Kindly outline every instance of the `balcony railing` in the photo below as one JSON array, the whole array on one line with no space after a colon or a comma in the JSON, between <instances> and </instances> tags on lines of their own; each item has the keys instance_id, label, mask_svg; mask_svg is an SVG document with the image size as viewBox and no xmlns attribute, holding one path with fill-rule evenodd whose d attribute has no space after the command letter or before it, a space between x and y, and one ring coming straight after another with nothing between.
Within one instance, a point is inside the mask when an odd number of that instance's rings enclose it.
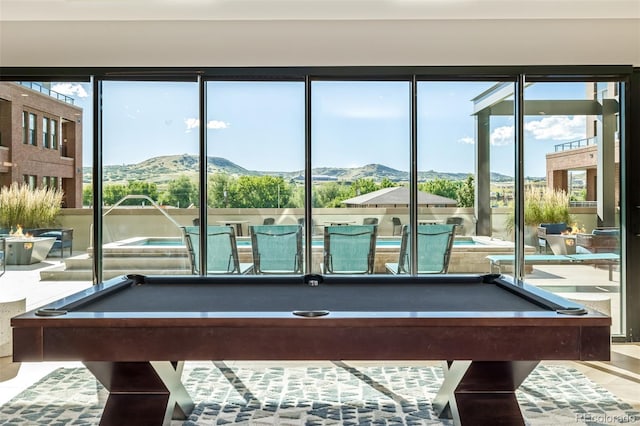
<instances>
[{"instance_id":1,"label":"balcony railing","mask_svg":"<svg viewBox=\"0 0 640 426\"><path fill-rule=\"evenodd\" d=\"M586 138L558 144L554 146L555 152L559 152L567 150L575 149L597 144L597 137L592 137L590 138Z\"/></svg>"},{"instance_id":2,"label":"balcony railing","mask_svg":"<svg viewBox=\"0 0 640 426\"><path fill-rule=\"evenodd\" d=\"M72 105L75 103L73 98L60 93L50 89L38 83L34 82L18 82L22 85L31 89L47 95L52 97L56 99Z\"/></svg>"}]
</instances>

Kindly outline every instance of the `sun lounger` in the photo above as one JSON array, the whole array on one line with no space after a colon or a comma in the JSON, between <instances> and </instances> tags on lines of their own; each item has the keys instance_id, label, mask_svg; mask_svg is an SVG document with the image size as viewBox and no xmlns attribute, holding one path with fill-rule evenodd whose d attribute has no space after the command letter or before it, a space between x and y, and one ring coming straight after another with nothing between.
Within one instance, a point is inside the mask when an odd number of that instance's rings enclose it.
<instances>
[{"instance_id":1,"label":"sun lounger","mask_svg":"<svg viewBox=\"0 0 640 426\"><path fill-rule=\"evenodd\" d=\"M615 253L593 253L589 254L553 255L538 254L524 255L525 263L532 265L555 264L580 264L607 265L609 269L609 280L613 281L613 267L619 264L620 255ZM486 257L490 263L490 268L491 272L501 273L502 266L513 265L515 255L490 255Z\"/></svg>"}]
</instances>

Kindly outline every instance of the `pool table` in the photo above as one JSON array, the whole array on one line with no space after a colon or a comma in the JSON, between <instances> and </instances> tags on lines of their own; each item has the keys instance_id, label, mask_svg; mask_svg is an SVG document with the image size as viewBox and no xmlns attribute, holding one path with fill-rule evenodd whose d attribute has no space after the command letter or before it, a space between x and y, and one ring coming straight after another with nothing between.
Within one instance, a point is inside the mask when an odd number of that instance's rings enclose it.
<instances>
[{"instance_id":1,"label":"pool table","mask_svg":"<svg viewBox=\"0 0 640 426\"><path fill-rule=\"evenodd\" d=\"M445 379L432 405L439 416L453 417L457 424L525 424L514 392L541 360L609 360L611 318L534 287L497 274L484 275L378 276L154 276L132 275L118 277L12 319L15 361L82 361L110 393L100 423L104 425L158 425L188 415L194 405L180 380L184 360L443 360Z\"/></svg>"}]
</instances>

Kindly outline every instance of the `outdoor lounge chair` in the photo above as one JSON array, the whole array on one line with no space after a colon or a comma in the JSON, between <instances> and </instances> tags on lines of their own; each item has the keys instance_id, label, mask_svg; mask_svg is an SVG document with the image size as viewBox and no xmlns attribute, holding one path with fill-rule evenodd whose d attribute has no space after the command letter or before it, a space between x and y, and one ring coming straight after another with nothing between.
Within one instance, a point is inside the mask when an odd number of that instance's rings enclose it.
<instances>
[{"instance_id":1,"label":"outdoor lounge chair","mask_svg":"<svg viewBox=\"0 0 640 426\"><path fill-rule=\"evenodd\" d=\"M417 269L418 274L432 274L447 273L450 259L456 225L452 224L433 224L429 225L418 225L417 244ZM388 272L395 274L410 273L409 256L409 228L406 224L402 229L402 233L399 258L399 263L387 263L385 266Z\"/></svg>"},{"instance_id":2,"label":"outdoor lounge chair","mask_svg":"<svg viewBox=\"0 0 640 426\"><path fill-rule=\"evenodd\" d=\"M324 250L323 273L334 274L370 274L374 272L374 265L377 231L377 225L344 225L342 226L328 226L324 228Z\"/></svg>"},{"instance_id":3,"label":"outdoor lounge chair","mask_svg":"<svg viewBox=\"0 0 640 426\"><path fill-rule=\"evenodd\" d=\"M303 262L302 241L302 227L299 225L255 225L249 227L249 232L251 236L253 260L254 260L254 272L257 274L301 274Z\"/></svg>"},{"instance_id":4,"label":"outdoor lounge chair","mask_svg":"<svg viewBox=\"0 0 640 426\"><path fill-rule=\"evenodd\" d=\"M240 263L237 250L235 235L233 227L227 226L209 226L207 229L207 274L245 274L250 272L254 266L250 263ZM191 264L192 274L200 274L200 245L199 241L201 228L197 226L187 226L182 228Z\"/></svg>"}]
</instances>

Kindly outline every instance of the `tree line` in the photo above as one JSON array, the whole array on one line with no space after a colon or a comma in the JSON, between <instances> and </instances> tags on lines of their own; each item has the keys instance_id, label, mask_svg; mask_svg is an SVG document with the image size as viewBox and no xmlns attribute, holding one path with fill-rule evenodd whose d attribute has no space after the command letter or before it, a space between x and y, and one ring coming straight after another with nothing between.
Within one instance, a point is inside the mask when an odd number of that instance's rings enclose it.
<instances>
[{"instance_id":1,"label":"tree line","mask_svg":"<svg viewBox=\"0 0 640 426\"><path fill-rule=\"evenodd\" d=\"M283 177L269 176L232 176L227 174L217 173L208 177L208 208L304 208L304 186L295 181L286 181ZM130 181L126 184L105 184L103 190L103 205L113 205L127 195L145 195L162 205L167 205L181 208L198 207L200 202L198 184L185 175L169 182L164 190L160 190L157 184L148 182ZM358 195L363 195L380 189L401 185L386 178L377 183L372 178L362 178L352 182L325 182L314 184L312 188L313 208L339 208L344 206L341 202ZM470 174L463 182L437 178L426 182L419 183L418 190L457 200L457 207L474 207L474 178ZM83 203L87 206L92 205L92 185L86 185L83 191ZM141 205L142 200L126 200L122 205Z\"/></svg>"}]
</instances>

